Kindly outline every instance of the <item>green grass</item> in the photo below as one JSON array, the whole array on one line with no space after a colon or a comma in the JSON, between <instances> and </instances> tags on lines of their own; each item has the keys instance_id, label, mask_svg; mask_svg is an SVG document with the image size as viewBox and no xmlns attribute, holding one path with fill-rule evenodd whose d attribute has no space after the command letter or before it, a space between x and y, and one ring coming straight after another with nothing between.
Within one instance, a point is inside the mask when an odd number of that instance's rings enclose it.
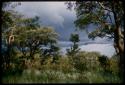
<instances>
[{"instance_id":1,"label":"green grass","mask_svg":"<svg viewBox=\"0 0 125 85\"><path fill-rule=\"evenodd\" d=\"M17 74L18 72L18 70L16 67L14 70L15 75L11 74L13 73L8 74L2 78L2 83L120 83L122 82L119 76L118 75L118 67L116 63L117 63L112 60L111 65L111 69L110 67L111 72L105 72L104 68L101 67L98 61L98 60L95 59L95 57L99 56L101 56L93 53L85 53L83 52L73 58L64 57L60 57L58 61L57 62L59 63L51 63L52 59L50 58L49 58L45 61L43 65L40 64L40 59L34 59L33 61L29 61L29 64L28 63L27 66L30 67L26 69L22 68L25 66L20 67L18 66L20 69L24 69L23 70L22 74ZM87 60L87 57L94 57L94 62L94 63L89 60ZM32 66L28 66L28 65L30 65L33 64ZM85 68L86 66L86 70ZM17 73L15 73L16 71Z\"/></svg>"},{"instance_id":2,"label":"green grass","mask_svg":"<svg viewBox=\"0 0 125 85\"><path fill-rule=\"evenodd\" d=\"M101 73L93 72L88 72L88 71L81 73L77 72L73 72L65 73L61 71L49 70L44 70L40 71L32 69L33 70L28 69L30 70L25 70L22 74L21 76L17 75L13 76L10 76L3 78L2 82L5 83L120 83L120 79L116 76L112 75L107 75L103 76Z\"/></svg>"}]
</instances>

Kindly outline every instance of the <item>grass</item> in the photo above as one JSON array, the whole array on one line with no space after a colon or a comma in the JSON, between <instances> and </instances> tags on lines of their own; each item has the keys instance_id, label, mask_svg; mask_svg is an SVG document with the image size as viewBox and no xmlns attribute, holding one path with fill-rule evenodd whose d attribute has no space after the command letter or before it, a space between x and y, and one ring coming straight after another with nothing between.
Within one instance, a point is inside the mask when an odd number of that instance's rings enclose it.
<instances>
[{"instance_id":1,"label":"grass","mask_svg":"<svg viewBox=\"0 0 125 85\"><path fill-rule=\"evenodd\" d=\"M89 55L86 53L81 53L81 54L74 57L75 61L67 57L60 57L58 61L57 62L59 63L51 63L52 59L50 58L49 57L43 65L40 64L40 59L34 59L33 61L29 61L29 65L33 64L32 66L28 66L29 68L23 70L22 74L8 75L3 77L2 79L2 83L120 83L122 82L117 74L105 72L104 69L99 66L98 61L94 59L94 63L93 63L86 59L85 61L85 57L90 57L95 56L93 57L97 56L97 54L89 53ZM113 72L117 73L117 66L113 61L111 64L111 69L113 69ZM85 67L87 65L87 69L85 69ZM94 67L94 68L91 67L95 66ZM85 66L83 65L85 64Z\"/></svg>"},{"instance_id":2,"label":"grass","mask_svg":"<svg viewBox=\"0 0 125 85\"><path fill-rule=\"evenodd\" d=\"M73 72L65 73L61 71L49 70L43 70L41 71L33 69L27 69L26 71L25 69L21 76L17 75L13 76L9 76L5 78L4 77L2 82L5 83L120 83L120 79L116 76L112 75L108 75L102 76L102 74L101 73L93 72L87 72L89 71L81 73L77 72Z\"/></svg>"}]
</instances>

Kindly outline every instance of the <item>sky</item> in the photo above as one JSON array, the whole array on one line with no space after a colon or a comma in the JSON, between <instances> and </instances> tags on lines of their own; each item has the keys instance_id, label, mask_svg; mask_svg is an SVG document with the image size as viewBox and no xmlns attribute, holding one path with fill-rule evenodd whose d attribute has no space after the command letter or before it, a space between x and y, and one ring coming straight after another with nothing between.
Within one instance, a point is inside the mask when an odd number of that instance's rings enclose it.
<instances>
[{"instance_id":1,"label":"sky","mask_svg":"<svg viewBox=\"0 0 125 85\"><path fill-rule=\"evenodd\" d=\"M68 10L66 4L63 4L66 2L59 2L53 1L55 2L21 2L21 5L16 7L15 10L21 13L22 15L23 13L26 17L30 17L39 16L40 18L40 20L39 21L41 25L46 26L52 26L55 30L60 36L59 35L59 40L66 41L68 41L70 37L70 34L75 32L80 34L80 40L83 41L90 41L90 39L88 39L88 35L87 34L84 30L82 32L81 30L75 31L75 29L77 29L74 24L74 22L76 19L76 14L74 10ZM88 27L89 31L90 31L96 26L91 25ZM98 39L96 39L97 43L99 39L99 41L103 40L102 41L103 43L104 39L98 38ZM105 38L105 43L107 41Z\"/></svg>"},{"instance_id":2,"label":"sky","mask_svg":"<svg viewBox=\"0 0 125 85\"><path fill-rule=\"evenodd\" d=\"M53 1L55 2L21 2L21 5L16 7L15 10L22 14L23 14L27 17L31 17L38 16L40 17L39 23L41 24L39 25L46 26L52 26L59 35L59 43L62 47L66 47L70 45L69 38L70 38L70 34L76 32L74 33L79 33L80 39L80 43L78 44L82 45L85 45L85 43L92 43L90 44L94 43L96 44L98 43L102 44L102 43L106 45L107 47L107 43L112 44L112 41L105 39L107 38L100 39L102 38L98 38L93 41L90 39L88 37L87 33L84 31L79 30L75 31L76 27L75 28L74 22L76 19L76 13L73 9L72 11L67 9L66 3L65 5L64 3L66 2L59 2ZM88 27L89 31L92 31L95 26L91 25L89 26ZM104 46L101 48L106 52L107 48ZM90 50L92 47L92 46L88 46ZM112 49L113 47L110 48L113 50L112 55L114 51L114 49ZM84 46L82 47L86 48ZM96 47L92 48L95 49L95 48Z\"/></svg>"}]
</instances>

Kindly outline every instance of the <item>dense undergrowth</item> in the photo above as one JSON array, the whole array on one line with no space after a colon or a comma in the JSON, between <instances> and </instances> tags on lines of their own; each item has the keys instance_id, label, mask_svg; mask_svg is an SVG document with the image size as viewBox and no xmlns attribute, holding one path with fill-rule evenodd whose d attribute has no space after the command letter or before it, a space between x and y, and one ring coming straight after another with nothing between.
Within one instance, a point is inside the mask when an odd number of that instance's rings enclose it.
<instances>
[{"instance_id":1,"label":"dense undergrowth","mask_svg":"<svg viewBox=\"0 0 125 85\"><path fill-rule=\"evenodd\" d=\"M2 82L5 83L121 83L122 81L119 76L118 65L118 59L115 59L119 56L113 56L110 58L105 57L107 56L103 56L98 53L94 52L79 52L79 53L73 56L60 56L54 63L52 57L47 57L43 62L43 58L41 58L37 53L34 58L35 59L25 59L25 63L20 62L20 63L12 63L10 69L6 71L3 72L4 74L2 78ZM103 61L103 62L101 61L102 59ZM17 61L19 62L19 60Z\"/></svg>"}]
</instances>

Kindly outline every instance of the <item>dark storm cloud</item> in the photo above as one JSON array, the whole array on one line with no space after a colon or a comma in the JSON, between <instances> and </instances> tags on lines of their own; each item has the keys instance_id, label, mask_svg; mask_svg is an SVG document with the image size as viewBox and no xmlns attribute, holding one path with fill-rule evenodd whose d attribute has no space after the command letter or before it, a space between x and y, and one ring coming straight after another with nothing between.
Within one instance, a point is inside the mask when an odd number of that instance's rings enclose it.
<instances>
[{"instance_id":1,"label":"dark storm cloud","mask_svg":"<svg viewBox=\"0 0 125 85\"><path fill-rule=\"evenodd\" d=\"M73 11L67 10L66 4L65 6L64 2L22 2L21 6L19 6L14 10L16 10L21 13L25 15L26 17L30 17L39 16L40 18L40 24L44 26L52 26L55 30L58 34L59 32L59 40L62 41L68 41L70 37L70 34L74 32L76 32L75 29L76 29L74 25L74 21L76 18L75 12L76 11L72 10ZM78 32L80 36L80 40L83 41L90 41L92 40L88 39L87 33L84 31L77 31ZM89 31L93 30L94 26L92 25L91 25L87 28L89 28ZM98 39L95 41L100 42L100 41L104 42L105 39L99 39L98 41Z\"/></svg>"},{"instance_id":2,"label":"dark storm cloud","mask_svg":"<svg viewBox=\"0 0 125 85\"><path fill-rule=\"evenodd\" d=\"M64 2L57 2L53 1L55 2L22 2L21 6L17 6L15 10L16 10L22 14L26 15L24 16L26 17L30 17L39 16L40 18L39 23L40 21L41 26L52 26L59 35L59 40L58 44L62 50L60 51L65 53L67 48L71 46L71 44L73 43L69 42L70 34L75 32L76 27L74 25L74 21L76 18L75 12L73 9L72 11L65 9L67 8ZM97 38L93 41L89 39L87 33L84 31L79 30L77 32L80 36L80 40L79 45L80 49L86 51L96 51L101 52L101 53L106 55L109 56L113 55L115 51L112 45L112 43L111 41L107 41L107 39L105 38ZM96 26L93 26L92 24L88 26L88 31L90 32L94 30ZM110 42L111 44L109 44Z\"/></svg>"},{"instance_id":3,"label":"dark storm cloud","mask_svg":"<svg viewBox=\"0 0 125 85\"><path fill-rule=\"evenodd\" d=\"M16 10L20 12L28 17L30 17L39 16L40 18L40 24L44 26L47 25L45 26L50 26L54 27L56 32L59 33L60 37L59 35L59 40L64 41L68 41L71 33L75 31L74 20L76 19L75 12L76 11L73 11L67 10L67 8L65 4L63 3L65 2L22 2L22 5L17 7ZM84 37L85 38L87 39L87 35L83 32L80 33L80 38L83 38L81 39L82 41Z\"/></svg>"}]
</instances>

